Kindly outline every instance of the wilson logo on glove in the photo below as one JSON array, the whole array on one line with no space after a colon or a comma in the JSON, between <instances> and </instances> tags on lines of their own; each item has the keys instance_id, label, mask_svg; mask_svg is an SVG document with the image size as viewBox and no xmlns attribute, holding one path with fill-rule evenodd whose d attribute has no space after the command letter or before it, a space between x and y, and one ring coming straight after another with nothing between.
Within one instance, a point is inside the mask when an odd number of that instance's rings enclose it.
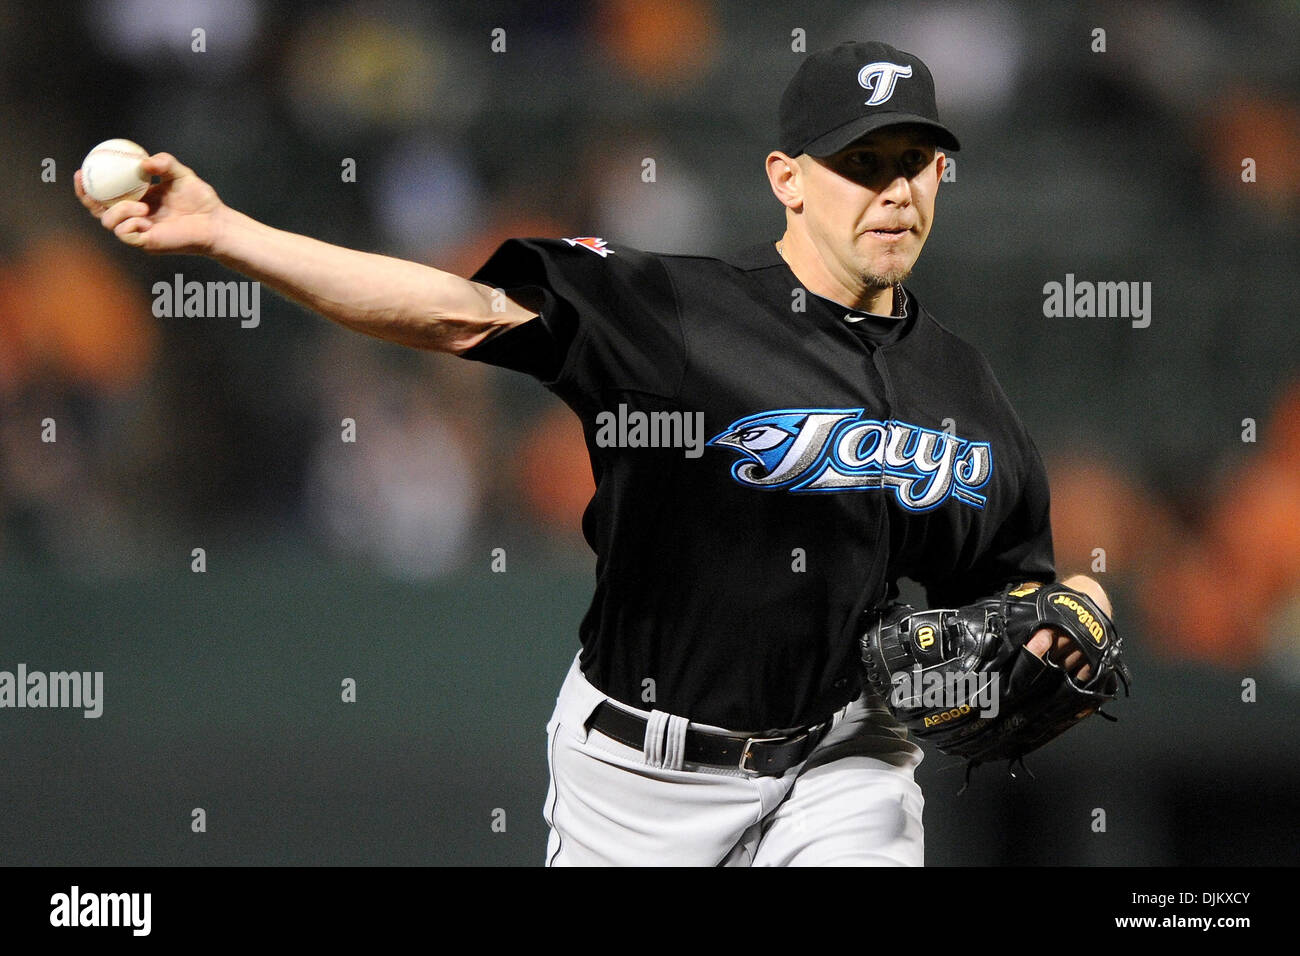
<instances>
[{"instance_id":1,"label":"wilson logo on glove","mask_svg":"<svg viewBox=\"0 0 1300 956\"><path fill-rule=\"evenodd\" d=\"M1104 628L1088 610L1067 595L1059 595L1052 600L1053 604L1064 606L1074 612L1077 616L1079 621L1098 648L1103 648L1107 645Z\"/></svg>"}]
</instances>

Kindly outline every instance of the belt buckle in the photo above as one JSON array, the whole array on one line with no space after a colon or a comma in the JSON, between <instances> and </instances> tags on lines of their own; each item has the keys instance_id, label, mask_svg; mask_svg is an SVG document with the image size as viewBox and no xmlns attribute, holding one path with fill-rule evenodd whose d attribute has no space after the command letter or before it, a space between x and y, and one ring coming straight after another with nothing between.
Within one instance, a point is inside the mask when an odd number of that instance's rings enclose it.
<instances>
[{"instance_id":1,"label":"belt buckle","mask_svg":"<svg viewBox=\"0 0 1300 956\"><path fill-rule=\"evenodd\" d=\"M809 735L809 730L803 732L794 736L756 737L747 737L738 765L739 770L751 775L762 775L763 771L750 767L746 765L752 756L751 748L754 743L770 743L779 741L793 743L805 738Z\"/></svg>"}]
</instances>

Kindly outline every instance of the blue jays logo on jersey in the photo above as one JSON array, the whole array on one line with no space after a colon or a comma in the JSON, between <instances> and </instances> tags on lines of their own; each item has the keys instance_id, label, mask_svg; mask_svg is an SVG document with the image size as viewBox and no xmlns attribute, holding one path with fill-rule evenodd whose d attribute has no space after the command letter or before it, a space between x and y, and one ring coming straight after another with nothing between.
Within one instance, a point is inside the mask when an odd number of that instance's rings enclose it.
<instances>
[{"instance_id":1,"label":"blue jays logo on jersey","mask_svg":"<svg viewBox=\"0 0 1300 956\"><path fill-rule=\"evenodd\" d=\"M863 66L858 74L858 82L865 89L872 91L872 95L865 101L865 105L876 106L885 103L892 97L898 80L911 77L913 68L909 65L902 65L882 61Z\"/></svg>"},{"instance_id":2,"label":"blue jays logo on jersey","mask_svg":"<svg viewBox=\"0 0 1300 956\"><path fill-rule=\"evenodd\" d=\"M899 505L911 511L927 511L942 505L949 497L981 510L987 498L977 492L989 482L994 464L989 442L978 442L895 420L880 420L864 417L864 409L776 409L737 420L708 442L709 446L730 448L743 456L731 466L734 480L749 487L805 492L835 492L892 488Z\"/></svg>"}]
</instances>

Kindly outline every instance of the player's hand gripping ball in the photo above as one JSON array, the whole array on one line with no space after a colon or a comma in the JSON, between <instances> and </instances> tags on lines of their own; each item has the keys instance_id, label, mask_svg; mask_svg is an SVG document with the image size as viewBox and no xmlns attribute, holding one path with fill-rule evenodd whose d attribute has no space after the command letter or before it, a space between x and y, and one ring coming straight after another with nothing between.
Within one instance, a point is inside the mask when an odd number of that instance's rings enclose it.
<instances>
[{"instance_id":1,"label":"player's hand gripping ball","mask_svg":"<svg viewBox=\"0 0 1300 956\"><path fill-rule=\"evenodd\" d=\"M989 760L1015 760L1051 741L1116 697L1121 684L1127 694L1131 676L1121 657L1122 642L1108 616L1089 595L1064 585L1030 582L1009 586L997 594L962 608L919 611L903 604L870 613L861 642L866 686L888 700L891 710L918 740L931 743L943 753L967 758L968 768ZM1025 645L1041 627L1068 634L1090 667L1087 679L1082 681L1060 664L1033 654Z\"/></svg>"},{"instance_id":2,"label":"player's hand gripping ball","mask_svg":"<svg viewBox=\"0 0 1300 956\"><path fill-rule=\"evenodd\" d=\"M148 157L148 152L137 144L129 140L119 138L107 140L94 147L84 159L81 167L83 187L87 195L106 206L111 206L120 201L136 200L143 196L151 184L151 178L141 170L141 161Z\"/></svg>"}]
</instances>

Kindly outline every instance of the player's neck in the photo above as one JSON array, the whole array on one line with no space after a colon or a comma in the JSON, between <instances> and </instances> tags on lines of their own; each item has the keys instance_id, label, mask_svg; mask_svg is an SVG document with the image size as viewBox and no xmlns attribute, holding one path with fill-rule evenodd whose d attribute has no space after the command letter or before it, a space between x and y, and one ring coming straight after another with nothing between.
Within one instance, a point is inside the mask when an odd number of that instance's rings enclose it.
<instances>
[{"instance_id":1,"label":"player's neck","mask_svg":"<svg viewBox=\"0 0 1300 956\"><path fill-rule=\"evenodd\" d=\"M777 249L795 276L808 291L857 311L889 316L894 312L895 293L892 286L884 288L867 287L846 277L837 277L828 267L813 245L804 238L788 230L776 244Z\"/></svg>"}]
</instances>

